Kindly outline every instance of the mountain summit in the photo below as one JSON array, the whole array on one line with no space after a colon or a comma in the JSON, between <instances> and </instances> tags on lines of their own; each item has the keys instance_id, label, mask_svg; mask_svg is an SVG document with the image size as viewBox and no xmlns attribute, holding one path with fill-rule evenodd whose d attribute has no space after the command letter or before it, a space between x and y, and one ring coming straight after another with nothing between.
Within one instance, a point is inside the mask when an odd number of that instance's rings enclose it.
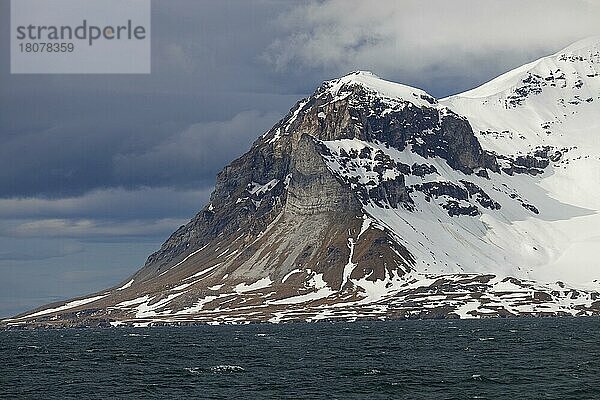
<instances>
[{"instance_id":1,"label":"mountain summit","mask_svg":"<svg viewBox=\"0 0 600 400\"><path fill-rule=\"evenodd\" d=\"M2 322L6 325L68 326L177 324L375 318L463 318L532 315L600 315L600 273L594 252L600 241L597 231L600 207L600 41L588 40L519 68L470 91L438 101L423 90L383 80L369 72L359 71L323 83L311 96L296 103L287 115L256 141L248 152L220 171L209 203L187 224L177 229L134 276L119 286L84 298L52 304Z\"/></svg>"}]
</instances>

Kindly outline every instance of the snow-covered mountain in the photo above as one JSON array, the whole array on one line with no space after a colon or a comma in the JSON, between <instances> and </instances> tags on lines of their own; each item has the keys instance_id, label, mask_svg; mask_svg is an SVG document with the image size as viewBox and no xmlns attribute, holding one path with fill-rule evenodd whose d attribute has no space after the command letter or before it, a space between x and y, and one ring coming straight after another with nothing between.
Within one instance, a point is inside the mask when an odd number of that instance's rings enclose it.
<instances>
[{"instance_id":1,"label":"snow-covered mountain","mask_svg":"<svg viewBox=\"0 0 600 400\"><path fill-rule=\"evenodd\" d=\"M536 242L541 254L534 253L535 257L528 261L531 278L538 280L560 279L586 285L600 278L600 270L595 251L600 242L600 150L600 37L580 41L553 55L543 58L507 73L475 89L441 100L441 103L467 118L483 148L512 158L535 153L536 149L550 148L561 153L561 157L551 161L549 166L534 178L521 175L510 181L539 208L540 213L536 218L518 222L511 219L514 229L522 231L531 240L523 239L522 246Z\"/></svg>"},{"instance_id":2,"label":"snow-covered mountain","mask_svg":"<svg viewBox=\"0 0 600 400\"><path fill-rule=\"evenodd\" d=\"M2 322L14 326L33 324L45 326L212 323L333 319L473 317L531 315L600 315L600 268L593 253L600 242L600 103L600 38L591 38L510 72L473 90L438 101L420 89L386 81L362 70L322 84L313 95L298 102L282 120L258 139L247 153L221 171L209 204L186 225L177 230L131 279L119 286L87 297L47 306Z\"/></svg>"}]
</instances>

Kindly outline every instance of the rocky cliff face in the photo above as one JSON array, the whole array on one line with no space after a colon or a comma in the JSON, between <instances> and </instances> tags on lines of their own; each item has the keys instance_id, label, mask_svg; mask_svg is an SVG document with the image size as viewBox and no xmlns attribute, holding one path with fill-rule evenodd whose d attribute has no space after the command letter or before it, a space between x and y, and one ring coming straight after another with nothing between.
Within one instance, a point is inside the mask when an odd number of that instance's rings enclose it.
<instances>
[{"instance_id":1,"label":"rocky cliff face","mask_svg":"<svg viewBox=\"0 0 600 400\"><path fill-rule=\"evenodd\" d=\"M592 215L590 210L549 195L544 180L569 160L571 149L554 141L539 143L520 152L509 152L490 145L489 132L504 132L501 124L488 131L479 118L459 116L463 100L446 99L440 102L419 89L388 82L366 72L357 72L322 84L313 95L298 102L282 120L256 141L248 152L219 173L209 204L187 224L178 229L131 279L121 285L89 297L47 306L2 323L15 326L121 325L132 325L373 318L424 318L535 315L587 315L600 313L599 282L593 279L596 269L574 284L562 283L568 275L543 277L543 273L564 253L559 242L564 232L555 233L556 222ZM541 99L545 94L530 91L505 107L522 115L532 98ZM526 72L508 97L520 92L520 86L535 84ZM597 96L600 86L589 85ZM589 89L584 79L580 88Z\"/></svg>"}]
</instances>

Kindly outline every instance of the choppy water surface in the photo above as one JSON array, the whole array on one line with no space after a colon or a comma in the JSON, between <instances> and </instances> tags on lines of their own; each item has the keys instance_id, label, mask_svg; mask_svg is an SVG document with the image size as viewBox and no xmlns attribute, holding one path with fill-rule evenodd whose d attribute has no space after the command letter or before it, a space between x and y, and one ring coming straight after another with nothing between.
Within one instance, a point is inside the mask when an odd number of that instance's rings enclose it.
<instances>
[{"instance_id":1,"label":"choppy water surface","mask_svg":"<svg viewBox=\"0 0 600 400\"><path fill-rule=\"evenodd\" d=\"M554 318L550 319L368 322L166 328L0 332L0 398L87 399L125 398L276 399L543 399L600 399L600 318Z\"/></svg>"}]
</instances>

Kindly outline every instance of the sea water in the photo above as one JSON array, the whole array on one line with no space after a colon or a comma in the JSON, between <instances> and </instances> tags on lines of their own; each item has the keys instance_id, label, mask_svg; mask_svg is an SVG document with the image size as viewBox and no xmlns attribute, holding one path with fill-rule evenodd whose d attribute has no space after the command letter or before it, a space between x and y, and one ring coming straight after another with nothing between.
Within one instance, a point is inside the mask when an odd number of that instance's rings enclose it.
<instances>
[{"instance_id":1,"label":"sea water","mask_svg":"<svg viewBox=\"0 0 600 400\"><path fill-rule=\"evenodd\" d=\"M254 325L66 330L8 331L0 332L0 398L63 399L177 399L186 398L209 399L558 399L600 399L600 318L559 318L537 319L516 319L412 321L330 323L258 324Z\"/></svg>"}]
</instances>

